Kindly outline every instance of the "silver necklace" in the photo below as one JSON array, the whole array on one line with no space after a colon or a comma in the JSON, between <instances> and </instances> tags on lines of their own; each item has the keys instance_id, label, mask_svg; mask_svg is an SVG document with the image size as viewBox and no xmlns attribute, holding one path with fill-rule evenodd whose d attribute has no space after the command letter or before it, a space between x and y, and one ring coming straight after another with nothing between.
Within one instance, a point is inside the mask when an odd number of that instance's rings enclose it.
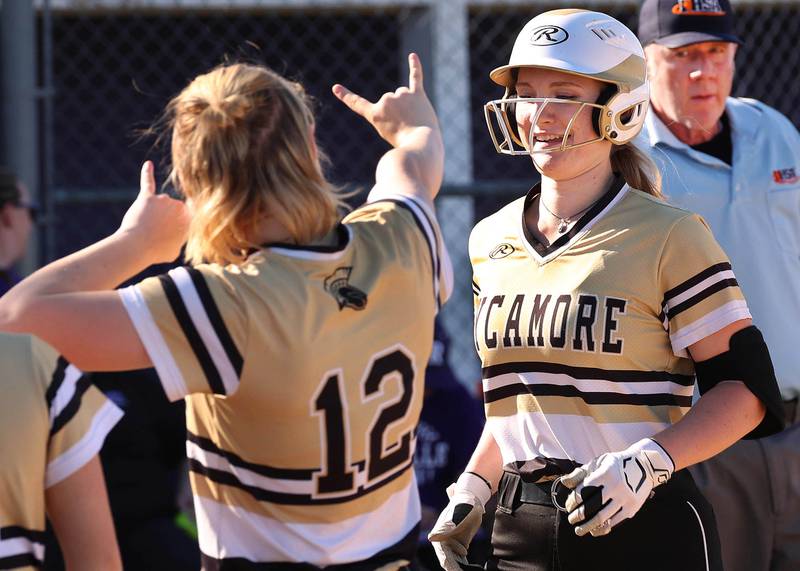
<instances>
[{"instance_id":1,"label":"silver necklace","mask_svg":"<svg viewBox=\"0 0 800 571\"><path fill-rule=\"evenodd\" d=\"M567 217L562 217L550 210L546 205L540 195L539 200L541 205L550 215L559 221L559 224L557 230L560 235L566 232L570 224L579 219L581 215L593 206L599 201L599 198L580 211Z\"/></svg>"}]
</instances>

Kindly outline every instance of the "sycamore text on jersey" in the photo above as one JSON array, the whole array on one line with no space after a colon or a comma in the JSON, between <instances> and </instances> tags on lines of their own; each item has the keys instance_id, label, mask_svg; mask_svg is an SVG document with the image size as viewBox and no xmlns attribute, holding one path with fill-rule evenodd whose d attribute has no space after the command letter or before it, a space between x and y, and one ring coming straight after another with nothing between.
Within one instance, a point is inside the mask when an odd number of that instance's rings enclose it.
<instances>
[{"instance_id":1,"label":"sycamore text on jersey","mask_svg":"<svg viewBox=\"0 0 800 571\"><path fill-rule=\"evenodd\" d=\"M564 348L569 341L572 350L618 354L622 352L623 340L618 331L618 316L625 313L628 300L611 297L602 298L589 294L537 294L499 295L480 297L476 314L475 327L476 350L481 351L477 344L481 342L489 349L521 347L539 347ZM509 307L504 325L492 320L493 310ZM576 303L574 323L570 323L570 308Z\"/></svg>"}]
</instances>

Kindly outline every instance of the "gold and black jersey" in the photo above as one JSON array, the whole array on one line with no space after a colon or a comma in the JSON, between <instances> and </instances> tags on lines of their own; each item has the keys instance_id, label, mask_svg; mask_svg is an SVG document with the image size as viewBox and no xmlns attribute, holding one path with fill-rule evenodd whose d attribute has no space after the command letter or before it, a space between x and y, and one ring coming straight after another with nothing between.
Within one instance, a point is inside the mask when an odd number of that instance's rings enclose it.
<instances>
[{"instance_id":1,"label":"gold and black jersey","mask_svg":"<svg viewBox=\"0 0 800 571\"><path fill-rule=\"evenodd\" d=\"M98 391L81 372L62 358L50 347L35 337L0 333L0 362L3 366L0 381L0 489L0 569L40 569L44 558L45 508L45 490L67 478L81 468L98 453L107 434L123 414Z\"/></svg>"},{"instance_id":2,"label":"gold and black jersey","mask_svg":"<svg viewBox=\"0 0 800 571\"><path fill-rule=\"evenodd\" d=\"M475 299L475 343L482 362L483 389L487 422L501 449L504 465L542 480L555 476L606 452L621 450L642 438L651 436L680 419L691 406L694 382L693 365L686 349L697 341L750 314L727 258L700 217L666 204L619 182L568 232L547 247L530 236L524 224L524 209L538 195L538 187L477 224L469 240Z\"/></svg>"},{"instance_id":3,"label":"gold and black jersey","mask_svg":"<svg viewBox=\"0 0 800 571\"><path fill-rule=\"evenodd\" d=\"M353 211L338 228L338 245L330 247L265 246L241 265L183 267L121 291L122 299L171 399L187 398L188 455L198 520L200 547L206 559L243 559L255 562L302 561L322 566L366 559L405 538L419 521L419 503L411 465L423 393L424 370L431 351L434 316L452 288L452 274L432 208L419 201L399 196L387 196Z\"/></svg>"}]
</instances>

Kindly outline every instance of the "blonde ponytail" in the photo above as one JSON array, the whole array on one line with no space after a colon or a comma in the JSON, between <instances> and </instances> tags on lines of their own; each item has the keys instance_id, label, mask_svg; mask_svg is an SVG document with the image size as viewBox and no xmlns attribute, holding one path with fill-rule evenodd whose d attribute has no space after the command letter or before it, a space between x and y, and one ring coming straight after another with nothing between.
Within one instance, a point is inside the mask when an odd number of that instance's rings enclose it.
<instances>
[{"instance_id":1,"label":"blonde ponytail","mask_svg":"<svg viewBox=\"0 0 800 571\"><path fill-rule=\"evenodd\" d=\"M631 143L613 146L610 158L613 171L621 174L628 185L633 188L640 190L657 198L664 198L661 189L661 175L656 165L651 158Z\"/></svg>"},{"instance_id":2,"label":"blonde ponytail","mask_svg":"<svg viewBox=\"0 0 800 571\"><path fill-rule=\"evenodd\" d=\"M172 167L170 180L191 205L192 215L185 257L189 263L213 262L222 264L243 262L250 250L261 246L251 241L259 225L268 218L279 221L297 244L307 244L327 234L339 220L344 203L342 191L326 180L321 167L326 157L317 149L314 139L314 122L310 101L302 87L261 66L236 64L222 66L194 79L167 107L166 120L171 132Z\"/></svg>"}]
</instances>

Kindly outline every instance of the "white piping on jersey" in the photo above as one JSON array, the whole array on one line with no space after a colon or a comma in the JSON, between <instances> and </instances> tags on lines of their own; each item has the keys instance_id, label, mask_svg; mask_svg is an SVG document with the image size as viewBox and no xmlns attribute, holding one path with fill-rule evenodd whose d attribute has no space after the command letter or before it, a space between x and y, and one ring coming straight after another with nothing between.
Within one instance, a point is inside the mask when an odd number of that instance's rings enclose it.
<instances>
[{"instance_id":1,"label":"white piping on jersey","mask_svg":"<svg viewBox=\"0 0 800 571\"><path fill-rule=\"evenodd\" d=\"M100 450L107 435L124 413L112 402L107 400L97 411L94 415L90 425L83 437L71 447L59 456L48 463L45 478L45 489L55 485L74 473L92 459Z\"/></svg>"},{"instance_id":2,"label":"white piping on jersey","mask_svg":"<svg viewBox=\"0 0 800 571\"><path fill-rule=\"evenodd\" d=\"M382 505L367 513L337 522L315 524L284 522L251 513L237 506L225 505L204 497L194 496L200 551L216 559L241 557L256 562L305 562L320 567L364 560L403 539L420 520L420 507L417 484L412 472L409 486L391 495Z\"/></svg>"},{"instance_id":3,"label":"white piping on jersey","mask_svg":"<svg viewBox=\"0 0 800 571\"><path fill-rule=\"evenodd\" d=\"M204 467L234 474L240 482L246 485L277 493L312 495L314 491L315 485L313 480L296 480L273 478L261 475L246 468L232 465L224 456L205 450L196 444L187 440L186 445L187 458L196 460L201 463Z\"/></svg>"},{"instance_id":4,"label":"white piping on jersey","mask_svg":"<svg viewBox=\"0 0 800 571\"><path fill-rule=\"evenodd\" d=\"M721 281L729 279L735 279L735 276L732 270L723 270L709 277L682 293L666 301L666 314L673 308L713 285Z\"/></svg>"},{"instance_id":5,"label":"white piping on jersey","mask_svg":"<svg viewBox=\"0 0 800 571\"><path fill-rule=\"evenodd\" d=\"M487 391L521 382L527 385L546 384L565 386L573 386L584 392L597 392L640 395L645 394L671 394L691 397L693 393L693 386L685 386L669 381L623 382L600 379L577 379L569 375L561 373L549 373L537 372L535 373L507 373L487 379L483 379L483 390Z\"/></svg>"},{"instance_id":6,"label":"white piping on jersey","mask_svg":"<svg viewBox=\"0 0 800 571\"><path fill-rule=\"evenodd\" d=\"M239 379L235 369L228 356L215 330L208 317L206 309L202 302L189 273L185 267L179 267L167 272L172 278L187 309L187 312L212 360L222 380L225 390L226 396L230 396L235 393L239 385Z\"/></svg>"},{"instance_id":7,"label":"white piping on jersey","mask_svg":"<svg viewBox=\"0 0 800 571\"><path fill-rule=\"evenodd\" d=\"M84 374L78 368L69 363L64 372L64 378L53 399L50 408L50 426L52 430L55 420L72 400L76 391L77 383Z\"/></svg>"},{"instance_id":8,"label":"white piping on jersey","mask_svg":"<svg viewBox=\"0 0 800 571\"><path fill-rule=\"evenodd\" d=\"M441 278L442 284L442 291L441 304L443 304L451 297L454 287L454 272L452 263L447 249L444 245L444 241L442 241L443 246L440 253L442 268L442 274Z\"/></svg>"},{"instance_id":9,"label":"white piping on jersey","mask_svg":"<svg viewBox=\"0 0 800 571\"><path fill-rule=\"evenodd\" d=\"M149 310L143 296L136 285L118 290L119 295L137 332L142 343L155 368L168 399L173 402L184 398L189 392L180 370Z\"/></svg>"},{"instance_id":10,"label":"white piping on jersey","mask_svg":"<svg viewBox=\"0 0 800 571\"><path fill-rule=\"evenodd\" d=\"M192 442L187 440L186 444L187 458L200 462L204 467L225 472L234 476L244 485L257 488L271 492L287 494L298 494L321 498L341 497L346 498L360 490L368 490L391 478L396 473L406 471L413 462L416 443L416 437L412 436L410 443L410 457L406 461L372 481L368 481L368 474L366 470L359 470L355 472L353 489L342 493L319 495L316 491L316 483L314 479L304 480L298 480L275 478L262 475L243 467L231 464L225 456L204 449Z\"/></svg>"},{"instance_id":11,"label":"white piping on jersey","mask_svg":"<svg viewBox=\"0 0 800 571\"><path fill-rule=\"evenodd\" d=\"M738 320L752 318L745 300L732 300L692 322L671 333L670 338L674 354L678 356L688 356L686 348L698 341L720 330L726 326Z\"/></svg>"},{"instance_id":12,"label":"white piping on jersey","mask_svg":"<svg viewBox=\"0 0 800 571\"><path fill-rule=\"evenodd\" d=\"M700 517L698 512L691 502L687 500L687 503L694 513L698 521L700 528L701 535L703 543L705 563L706 571L709 571L710 566L709 561L708 554L707 541L703 523Z\"/></svg>"},{"instance_id":13,"label":"white piping on jersey","mask_svg":"<svg viewBox=\"0 0 800 571\"><path fill-rule=\"evenodd\" d=\"M588 222L580 231L561 247L543 257L537 252L529 242L525 233L525 225L524 210L520 217L518 229L518 237L528 253L542 266L556 258L578 241L593 228L594 225L598 222L625 197L630 188L626 182L622 187L614 198L610 201L608 205Z\"/></svg>"},{"instance_id":14,"label":"white piping on jersey","mask_svg":"<svg viewBox=\"0 0 800 571\"><path fill-rule=\"evenodd\" d=\"M45 550L44 544L30 540L24 537L13 537L15 538L5 539L0 538L0 558L12 557L20 555L31 554L41 562L44 560Z\"/></svg>"},{"instance_id":15,"label":"white piping on jersey","mask_svg":"<svg viewBox=\"0 0 800 571\"><path fill-rule=\"evenodd\" d=\"M439 306L447 300L452 292L454 280L452 266L441 236L441 232L437 225L437 220L432 209L421 200L414 197L397 194L385 194L375 200L394 200L405 203L412 211L424 231L430 250L434 254L433 264L434 274L439 273L433 276L435 297Z\"/></svg>"},{"instance_id":16,"label":"white piping on jersey","mask_svg":"<svg viewBox=\"0 0 800 571\"><path fill-rule=\"evenodd\" d=\"M319 261L331 261L339 259L343 256L350 246L352 242L352 230L345 224L344 226L348 233L347 243L340 250L333 252L321 252L310 250L286 248L278 246L270 246L265 248L271 252L289 257L306 260Z\"/></svg>"}]
</instances>

